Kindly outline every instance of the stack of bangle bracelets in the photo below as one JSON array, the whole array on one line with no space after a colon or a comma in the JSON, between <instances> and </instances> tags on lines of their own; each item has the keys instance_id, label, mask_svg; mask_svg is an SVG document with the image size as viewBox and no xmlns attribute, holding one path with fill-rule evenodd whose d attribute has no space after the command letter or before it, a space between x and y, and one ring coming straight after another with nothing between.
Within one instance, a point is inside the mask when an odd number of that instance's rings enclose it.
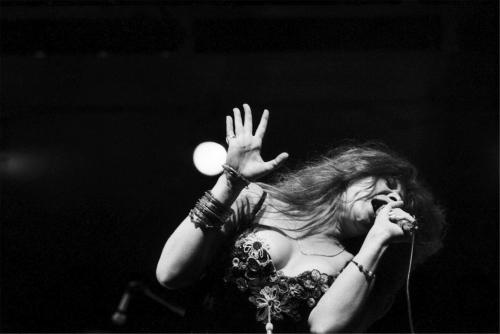
<instances>
[{"instance_id":1,"label":"stack of bangle bracelets","mask_svg":"<svg viewBox=\"0 0 500 334\"><path fill-rule=\"evenodd\" d=\"M206 191L202 197L197 202L194 208L190 211L189 216L191 220L197 228L204 230L219 230L228 218L233 214L233 210L216 199L210 191ZM236 170L225 163L222 167L226 176L231 183L235 185L242 185L246 187L250 184L249 180Z\"/></svg>"},{"instance_id":2,"label":"stack of bangle bracelets","mask_svg":"<svg viewBox=\"0 0 500 334\"><path fill-rule=\"evenodd\" d=\"M197 202L194 208L191 210L189 215L191 220L197 228L201 228L203 230L219 230L226 220L232 215L233 211L231 208L224 205L214 197L210 191L206 191L202 197Z\"/></svg>"},{"instance_id":3,"label":"stack of bangle bracelets","mask_svg":"<svg viewBox=\"0 0 500 334\"><path fill-rule=\"evenodd\" d=\"M246 178L239 172L230 166L226 164L222 165L224 172L224 173L228 178L232 184L241 184L245 186L247 188L250 183L250 181Z\"/></svg>"}]
</instances>

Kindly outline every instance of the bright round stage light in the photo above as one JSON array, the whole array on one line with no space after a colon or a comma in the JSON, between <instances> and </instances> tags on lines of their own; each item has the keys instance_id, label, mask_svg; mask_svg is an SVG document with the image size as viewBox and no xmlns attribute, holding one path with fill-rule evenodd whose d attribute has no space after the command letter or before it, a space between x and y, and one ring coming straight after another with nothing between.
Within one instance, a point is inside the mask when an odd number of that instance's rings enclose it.
<instances>
[{"instance_id":1,"label":"bright round stage light","mask_svg":"<svg viewBox=\"0 0 500 334\"><path fill-rule=\"evenodd\" d=\"M203 174L211 176L216 175L222 172L222 166L225 162L227 153L225 149L222 145L214 142L203 142L196 147L193 154L193 160L194 164L198 171Z\"/></svg>"}]
</instances>

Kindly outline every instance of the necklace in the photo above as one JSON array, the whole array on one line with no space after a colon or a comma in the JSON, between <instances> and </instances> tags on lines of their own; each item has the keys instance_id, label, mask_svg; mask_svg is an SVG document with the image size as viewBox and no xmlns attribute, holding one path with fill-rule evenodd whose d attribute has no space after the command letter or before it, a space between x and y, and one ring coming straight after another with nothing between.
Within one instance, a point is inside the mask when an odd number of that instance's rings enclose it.
<instances>
[{"instance_id":1,"label":"necklace","mask_svg":"<svg viewBox=\"0 0 500 334\"><path fill-rule=\"evenodd\" d=\"M296 240L299 250L300 253L307 256L317 256L330 257L334 257L340 254L345 251L345 247L341 247L343 248L339 251L333 254L323 254L311 252L305 252L302 248L301 243L300 245L300 240L296 239Z\"/></svg>"}]
</instances>

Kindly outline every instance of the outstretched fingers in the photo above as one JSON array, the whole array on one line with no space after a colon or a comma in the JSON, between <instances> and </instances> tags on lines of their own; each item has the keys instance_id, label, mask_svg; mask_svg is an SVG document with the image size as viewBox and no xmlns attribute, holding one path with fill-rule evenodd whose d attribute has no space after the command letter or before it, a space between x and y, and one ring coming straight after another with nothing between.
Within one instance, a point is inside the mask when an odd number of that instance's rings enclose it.
<instances>
[{"instance_id":1,"label":"outstretched fingers","mask_svg":"<svg viewBox=\"0 0 500 334\"><path fill-rule=\"evenodd\" d=\"M276 158L265 163L268 170L269 171L275 170L281 166L289 156L289 154L285 152L279 154Z\"/></svg>"},{"instance_id":2,"label":"outstretched fingers","mask_svg":"<svg viewBox=\"0 0 500 334\"><path fill-rule=\"evenodd\" d=\"M266 109L265 109L262 114L260 122L257 129L255 133L255 136L261 139L264 137L266 130L268 122L269 116L269 111Z\"/></svg>"},{"instance_id":3,"label":"outstretched fingers","mask_svg":"<svg viewBox=\"0 0 500 334\"><path fill-rule=\"evenodd\" d=\"M244 115L245 119L244 124L244 130L246 134L251 136L252 134L253 129L252 118L251 110L249 105L245 103L244 105L243 103Z\"/></svg>"},{"instance_id":4,"label":"outstretched fingers","mask_svg":"<svg viewBox=\"0 0 500 334\"><path fill-rule=\"evenodd\" d=\"M226 116L226 137L229 138L234 137L235 134L234 133L233 121L231 116Z\"/></svg>"},{"instance_id":5,"label":"outstretched fingers","mask_svg":"<svg viewBox=\"0 0 500 334\"><path fill-rule=\"evenodd\" d=\"M241 115L240 110L237 108L233 108L234 118L234 124L235 134L238 135L242 134L243 132L243 127Z\"/></svg>"}]
</instances>

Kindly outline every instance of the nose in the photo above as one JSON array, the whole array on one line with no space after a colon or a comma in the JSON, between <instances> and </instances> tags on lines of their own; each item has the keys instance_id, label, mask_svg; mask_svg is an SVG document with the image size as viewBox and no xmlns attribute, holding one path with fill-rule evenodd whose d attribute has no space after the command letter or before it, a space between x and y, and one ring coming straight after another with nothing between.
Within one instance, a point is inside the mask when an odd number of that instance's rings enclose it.
<instances>
[{"instance_id":1,"label":"nose","mask_svg":"<svg viewBox=\"0 0 500 334\"><path fill-rule=\"evenodd\" d=\"M387 196L391 201L396 202L401 201L403 200L399 194L396 192L394 191L387 195Z\"/></svg>"},{"instance_id":2,"label":"nose","mask_svg":"<svg viewBox=\"0 0 500 334\"><path fill-rule=\"evenodd\" d=\"M377 198L378 201L383 202L383 204L387 204L392 201L393 202L402 201L402 199L400 195L396 192L392 192L384 195L378 195Z\"/></svg>"},{"instance_id":3,"label":"nose","mask_svg":"<svg viewBox=\"0 0 500 334\"><path fill-rule=\"evenodd\" d=\"M399 194L398 194L394 192L393 192L389 194L388 193L387 198L390 200L396 202L396 201L400 201L402 200Z\"/></svg>"}]
</instances>

